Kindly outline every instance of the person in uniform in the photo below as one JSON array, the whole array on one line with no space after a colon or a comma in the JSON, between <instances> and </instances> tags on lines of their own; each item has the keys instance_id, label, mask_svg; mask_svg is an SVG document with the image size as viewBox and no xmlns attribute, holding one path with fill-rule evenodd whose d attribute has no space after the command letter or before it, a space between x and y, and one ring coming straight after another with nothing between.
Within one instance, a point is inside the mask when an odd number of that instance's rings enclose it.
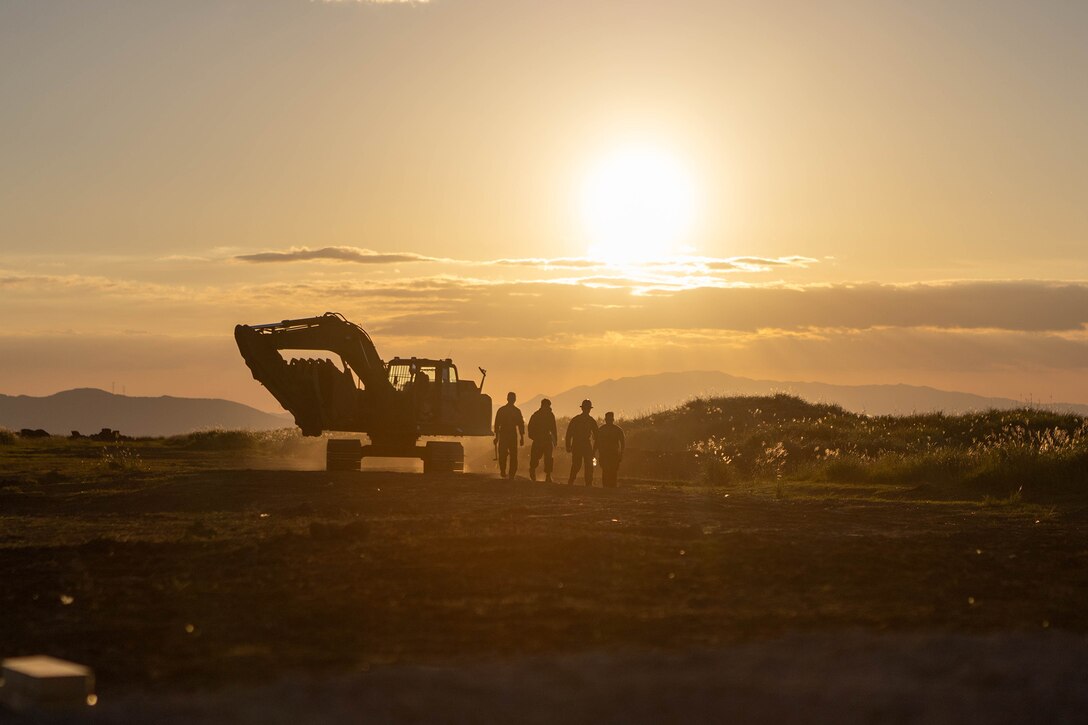
<instances>
[{"instance_id":1,"label":"person in uniform","mask_svg":"<svg viewBox=\"0 0 1088 725\"><path fill-rule=\"evenodd\" d=\"M614 412L606 412L605 417L605 422L599 429L597 433L597 457L602 470L602 486L607 487L617 487L618 470L625 448L625 438L622 429L614 424Z\"/></svg>"},{"instance_id":2,"label":"person in uniform","mask_svg":"<svg viewBox=\"0 0 1088 725\"><path fill-rule=\"evenodd\" d=\"M593 482L593 453L596 445L597 423L591 416L589 412L592 408L592 403L588 399L583 401L581 405L582 413L573 417L568 425L565 437L565 449L573 455L568 483L572 485L579 470L583 465L585 469L584 477L586 486L591 486Z\"/></svg>"},{"instance_id":3,"label":"person in uniform","mask_svg":"<svg viewBox=\"0 0 1088 725\"><path fill-rule=\"evenodd\" d=\"M536 481L536 469L542 459L546 482L552 482L553 460L553 451L558 441L556 420L551 408L551 400L543 399L538 410L530 417L527 428L528 435L531 440L530 461L530 468L529 475L531 480Z\"/></svg>"},{"instance_id":4,"label":"person in uniform","mask_svg":"<svg viewBox=\"0 0 1088 725\"><path fill-rule=\"evenodd\" d=\"M521 411L515 406L516 396L515 392L509 392L507 396L507 404L499 408L496 414L494 426L496 447L501 477L514 479L518 466L518 445L524 445L525 424Z\"/></svg>"}]
</instances>

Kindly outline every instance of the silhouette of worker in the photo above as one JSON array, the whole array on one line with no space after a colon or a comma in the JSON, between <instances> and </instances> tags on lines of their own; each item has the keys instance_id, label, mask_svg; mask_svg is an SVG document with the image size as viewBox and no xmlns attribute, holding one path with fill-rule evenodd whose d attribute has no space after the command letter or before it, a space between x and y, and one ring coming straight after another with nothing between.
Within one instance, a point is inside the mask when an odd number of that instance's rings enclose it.
<instances>
[{"instance_id":1,"label":"silhouette of worker","mask_svg":"<svg viewBox=\"0 0 1088 725\"><path fill-rule=\"evenodd\" d=\"M579 470L584 465L585 472L584 477L586 486L591 486L593 482L593 453L595 448L597 431L598 427L596 421L591 417L589 412L592 408L592 403L588 399L583 401L581 405L582 413L573 417L568 425L565 437L565 449L572 454L572 460L568 484L573 484Z\"/></svg>"},{"instance_id":2,"label":"silhouette of worker","mask_svg":"<svg viewBox=\"0 0 1088 725\"><path fill-rule=\"evenodd\" d=\"M527 428L529 438L532 440L530 454L530 479L536 481L536 468L542 459L546 482L552 482L553 460L553 451L558 441L556 420L551 408L551 401L543 398L539 409L530 416Z\"/></svg>"},{"instance_id":3,"label":"silhouette of worker","mask_svg":"<svg viewBox=\"0 0 1088 725\"><path fill-rule=\"evenodd\" d=\"M617 487L619 465L622 459L625 448L625 438L622 429L614 424L614 412L606 412L605 417L605 422L597 431L597 458L602 470L602 486L607 487Z\"/></svg>"},{"instance_id":4,"label":"silhouette of worker","mask_svg":"<svg viewBox=\"0 0 1088 725\"><path fill-rule=\"evenodd\" d=\"M418 415L422 420L426 420L430 419L432 411L430 396L430 379L426 372L422 370L418 370L415 374L413 379L412 392Z\"/></svg>"},{"instance_id":5,"label":"silhouette of worker","mask_svg":"<svg viewBox=\"0 0 1088 725\"><path fill-rule=\"evenodd\" d=\"M518 445L524 445L525 424L521 411L515 406L516 396L515 392L509 392L507 396L507 404L499 408L496 414L494 427L500 473L503 478L514 479L518 466Z\"/></svg>"}]
</instances>

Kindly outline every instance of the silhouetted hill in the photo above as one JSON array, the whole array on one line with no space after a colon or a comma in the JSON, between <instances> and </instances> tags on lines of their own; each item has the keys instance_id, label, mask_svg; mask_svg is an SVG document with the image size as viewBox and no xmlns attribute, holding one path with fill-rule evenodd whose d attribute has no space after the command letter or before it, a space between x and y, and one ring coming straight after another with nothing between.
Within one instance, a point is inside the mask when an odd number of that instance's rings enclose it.
<instances>
[{"instance_id":1,"label":"silhouetted hill","mask_svg":"<svg viewBox=\"0 0 1088 725\"><path fill-rule=\"evenodd\" d=\"M1023 408L1027 402L1005 398L990 397L913 385L838 385L822 383L761 380L739 377L716 371L691 371L658 374L605 380L592 385L581 386L550 396L557 416L575 415L582 400L589 397L594 403L594 415L601 416L608 410L615 411L618 416L629 417L659 409L672 407L696 397L743 395L772 395L778 393L797 395L811 402L836 404L849 411L876 415L922 413L941 411L951 414L991 409ZM1037 407L1088 416L1088 405L1068 403L1033 404ZM527 412L537 409L542 396L537 396L521 407Z\"/></svg>"},{"instance_id":2,"label":"silhouetted hill","mask_svg":"<svg viewBox=\"0 0 1088 725\"><path fill-rule=\"evenodd\" d=\"M219 399L180 398L168 396L154 397L132 397L112 394L103 390L86 388L66 391L43 397L0 395L0 426L16 430L23 428L40 428L56 435L67 435L75 429L86 435L108 427L130 436L166 436L213 428L263 430L291 427L292 419L263 412L240 403Z\"/></svg>"}]
</instances>

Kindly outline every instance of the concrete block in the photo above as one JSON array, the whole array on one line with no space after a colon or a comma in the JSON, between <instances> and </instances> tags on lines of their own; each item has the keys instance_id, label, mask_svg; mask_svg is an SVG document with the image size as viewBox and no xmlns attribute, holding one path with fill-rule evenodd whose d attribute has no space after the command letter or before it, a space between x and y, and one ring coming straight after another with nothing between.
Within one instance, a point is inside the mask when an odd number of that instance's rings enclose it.
<instances>
[{"instance_id":1,"label":"concrete block","mask_svg":"<svg viewBox=\"0 0 1088 725\"><path fill-rule=\"evenodd\" d=\"M0 691L0 697L6 706L16 711L39 709L69 709L85 707L94 702L94 672L88 667L49 656L40 655L4 659L2 665L3 687Z\"/></svg>"}]
</instances>

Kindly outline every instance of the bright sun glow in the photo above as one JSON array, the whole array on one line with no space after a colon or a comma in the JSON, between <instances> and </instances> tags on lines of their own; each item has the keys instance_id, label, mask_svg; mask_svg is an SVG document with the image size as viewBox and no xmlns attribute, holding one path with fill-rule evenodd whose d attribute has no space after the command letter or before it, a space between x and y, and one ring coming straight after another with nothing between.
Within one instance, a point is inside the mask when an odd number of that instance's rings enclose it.
<instances>
[{"instance_id":1,"label":"bright sun glow","mask_svg":"<svg viewBox=\"0 0 1088 725\"><path fill-rule=\"evenodd\" d=\"M680 245L691 231L695 216L695 190L687 169L673 156L653 149L638 148L621 150L601 159L588 173L581 190L582 215L591 243L589 255L612 264L620 264L669 259L682 251Z\"/></svg>"}]
</instances>

